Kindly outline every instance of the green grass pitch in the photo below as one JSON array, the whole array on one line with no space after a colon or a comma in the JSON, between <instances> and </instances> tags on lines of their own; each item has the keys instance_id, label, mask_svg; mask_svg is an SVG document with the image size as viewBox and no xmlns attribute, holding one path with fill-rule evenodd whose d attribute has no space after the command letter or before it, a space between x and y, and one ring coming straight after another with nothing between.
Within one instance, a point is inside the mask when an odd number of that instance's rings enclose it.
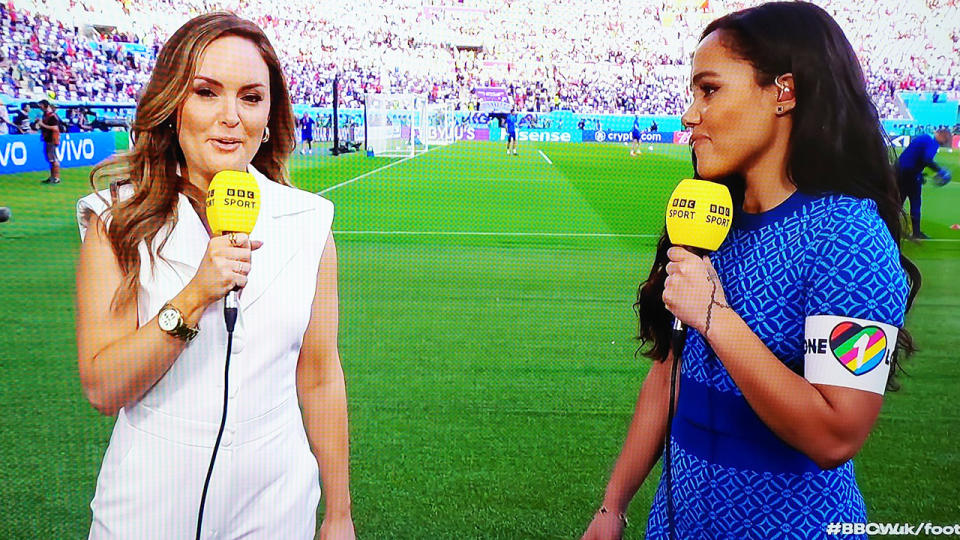
<instances>
[{"instance_id":1,"label":"green grass pitch","mask_svg":"<svg viewBox=\"0 0 960 540\"><path fill-rule=\"evenodd\" d=\"M607 477L623 440L648 361L634 357L636 320L631 307L639 280L647 274L667 195L690 170L687 148L662 144L634 159L624 145L525 144L517 157L506 155L502 143L458 143L404 161L352 156L293 156L290 166L294 184L335 201L341 301L340 348L349 392L354 519L361 538L574 538L581 534L601 500ZM84 538L89 526L89 504L113 420L99 415L84 401L77 376L74 326L75 262L79 247L74 202L89 191L89 167L64 171L61 186L40 185L44 172L0 177L0 205L12 207L13 219L0 227L0 538ZM941 188L925 187L924 228L935 240L903 247L924 272L924 287L907 322L922 350L907 364L902 391L887 396L881 417L855 463L871 521L952 524L960 517L960 413L958 409L960 330L960 232L948 227L960 221L960 181ZM633 501L627 538L641 538L660 468L656 468ZM939 156L960 178L959 152Z\"/></svg>"}]
</instances>

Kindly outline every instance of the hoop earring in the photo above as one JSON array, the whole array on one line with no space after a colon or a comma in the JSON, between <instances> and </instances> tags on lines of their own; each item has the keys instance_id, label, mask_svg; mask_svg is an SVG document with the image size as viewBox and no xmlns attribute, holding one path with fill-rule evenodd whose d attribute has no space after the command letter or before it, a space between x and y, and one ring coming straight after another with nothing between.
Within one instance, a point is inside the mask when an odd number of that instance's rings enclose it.
<instances>
[{"instance_id":1,"label":"hoop earring","mask_svg":"<svg viewBox=\"0 0 960 540\"><path fill-rule=\"evenodd\" d=\"M264 143L268 142L270 138L270 133L269 128L267 125L264 130L264 134L263 134L261 142Z\"/></svg>"}]
</instances>

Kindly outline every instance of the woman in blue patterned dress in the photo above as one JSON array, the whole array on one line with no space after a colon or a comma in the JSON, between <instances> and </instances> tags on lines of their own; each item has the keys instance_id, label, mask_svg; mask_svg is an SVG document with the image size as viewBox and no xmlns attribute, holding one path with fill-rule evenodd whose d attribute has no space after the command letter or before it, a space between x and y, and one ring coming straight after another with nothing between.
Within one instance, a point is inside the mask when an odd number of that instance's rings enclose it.
<instances>
[{"instance_id":1,"label":"woman in blue patterned dress","mask_svg":"<svg viewBox=\"0 0 960 540\"><path fill-rule=\"evenodd\" d=\"M863 537L829 524L867 522L865 504L856 482L852 460L866 440L879 413L888 378L896 368L896 350L909 353L913 348L903 318L920 285L920 271L900 253L901 212L894 174L875 106L870 100L856 55L837 23L821 8L802 2L766 4L718 18L705 29L693 58L691 84L693 101L681 120L690 131L696 176L729 186L736 208L731 232L716 253L703 259L661 237L651 273L638 292L639 334L654 362L642 386L629 432L608 484L602 506L583 537L589 540L622 536L627 505L665 449L673 358L669 336L674 316L690 327L682 354L675 416L670 424L670 462L656 492L647 524L647 538L816 538Z\"/></svg>"}]
</instances>

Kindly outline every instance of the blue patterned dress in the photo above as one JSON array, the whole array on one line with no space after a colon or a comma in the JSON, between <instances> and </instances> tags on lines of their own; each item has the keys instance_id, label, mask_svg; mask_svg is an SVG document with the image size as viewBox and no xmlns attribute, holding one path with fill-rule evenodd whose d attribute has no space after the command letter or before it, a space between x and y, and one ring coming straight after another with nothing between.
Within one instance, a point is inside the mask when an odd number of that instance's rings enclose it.
<instances>
[{"instance_id":1,"label":"blue patterned dress","mask_svg":"<svg viewBox=\"0 0 960 540\"><path fill-rule=\"evenodd\" d=\"M831 522L866 522L865 504L855 479L852 460L833 470L821 470L813 461L781 440L756 415L714 352L697 331L690 330L685 344L677 413L672 425L674 537L683 539L826 538L825 525ZM729 303L767 346L790 370L803 375L805 317L820 314L856 317L902 327L909 288L897 248L872 202L841 195L814 196L797 192L775 208L760 214L736 213L730 234L712 258ZM668 538L665 483L662 476L649 515L647 538Z\"/></svg>"}]
</instances>

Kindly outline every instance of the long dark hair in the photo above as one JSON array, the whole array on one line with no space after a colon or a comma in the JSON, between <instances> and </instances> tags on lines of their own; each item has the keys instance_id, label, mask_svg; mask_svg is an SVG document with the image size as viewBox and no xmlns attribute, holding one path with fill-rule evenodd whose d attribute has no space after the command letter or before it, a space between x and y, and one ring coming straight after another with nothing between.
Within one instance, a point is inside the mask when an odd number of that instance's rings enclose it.
<instances>
[{"instance_id":1,"label":"long dark hair","mask_svg":"<svg viewBox=\"0 0 960 540\"><path fill-rule=\"evenodd\" d=\"M864 75L854 51L837 23L821 8L805 2L774 2L732 13L711 22L701 34L700 41L717 30L725 47L752 64L758 85L769 86L779 74L792 73L795 83L796 106L791 112L793 120L788 157L788 177L799 191L812 194L832 192L875 201L879 213L899 249L903 235L902 226L904 217L887 138L881 125L878 112L867 92ZM672 317L662 302L669 241L664 228L658 243L656 255L649 277L639 286L635 308L639 317L638 339L651 347L643 353L656 361L665 361L669 348ZM908 277L910 288L907 309L911 307L921 284L921 275L917 267L901 253L900 262ZM735 207L743 206L745 179L735 175L718 180L730 188ZM911 335L905 329L900 331L897 350L910 355L915 349ZM896 353L891 376L896 372Z\"/></svg>"}]
</instances>

